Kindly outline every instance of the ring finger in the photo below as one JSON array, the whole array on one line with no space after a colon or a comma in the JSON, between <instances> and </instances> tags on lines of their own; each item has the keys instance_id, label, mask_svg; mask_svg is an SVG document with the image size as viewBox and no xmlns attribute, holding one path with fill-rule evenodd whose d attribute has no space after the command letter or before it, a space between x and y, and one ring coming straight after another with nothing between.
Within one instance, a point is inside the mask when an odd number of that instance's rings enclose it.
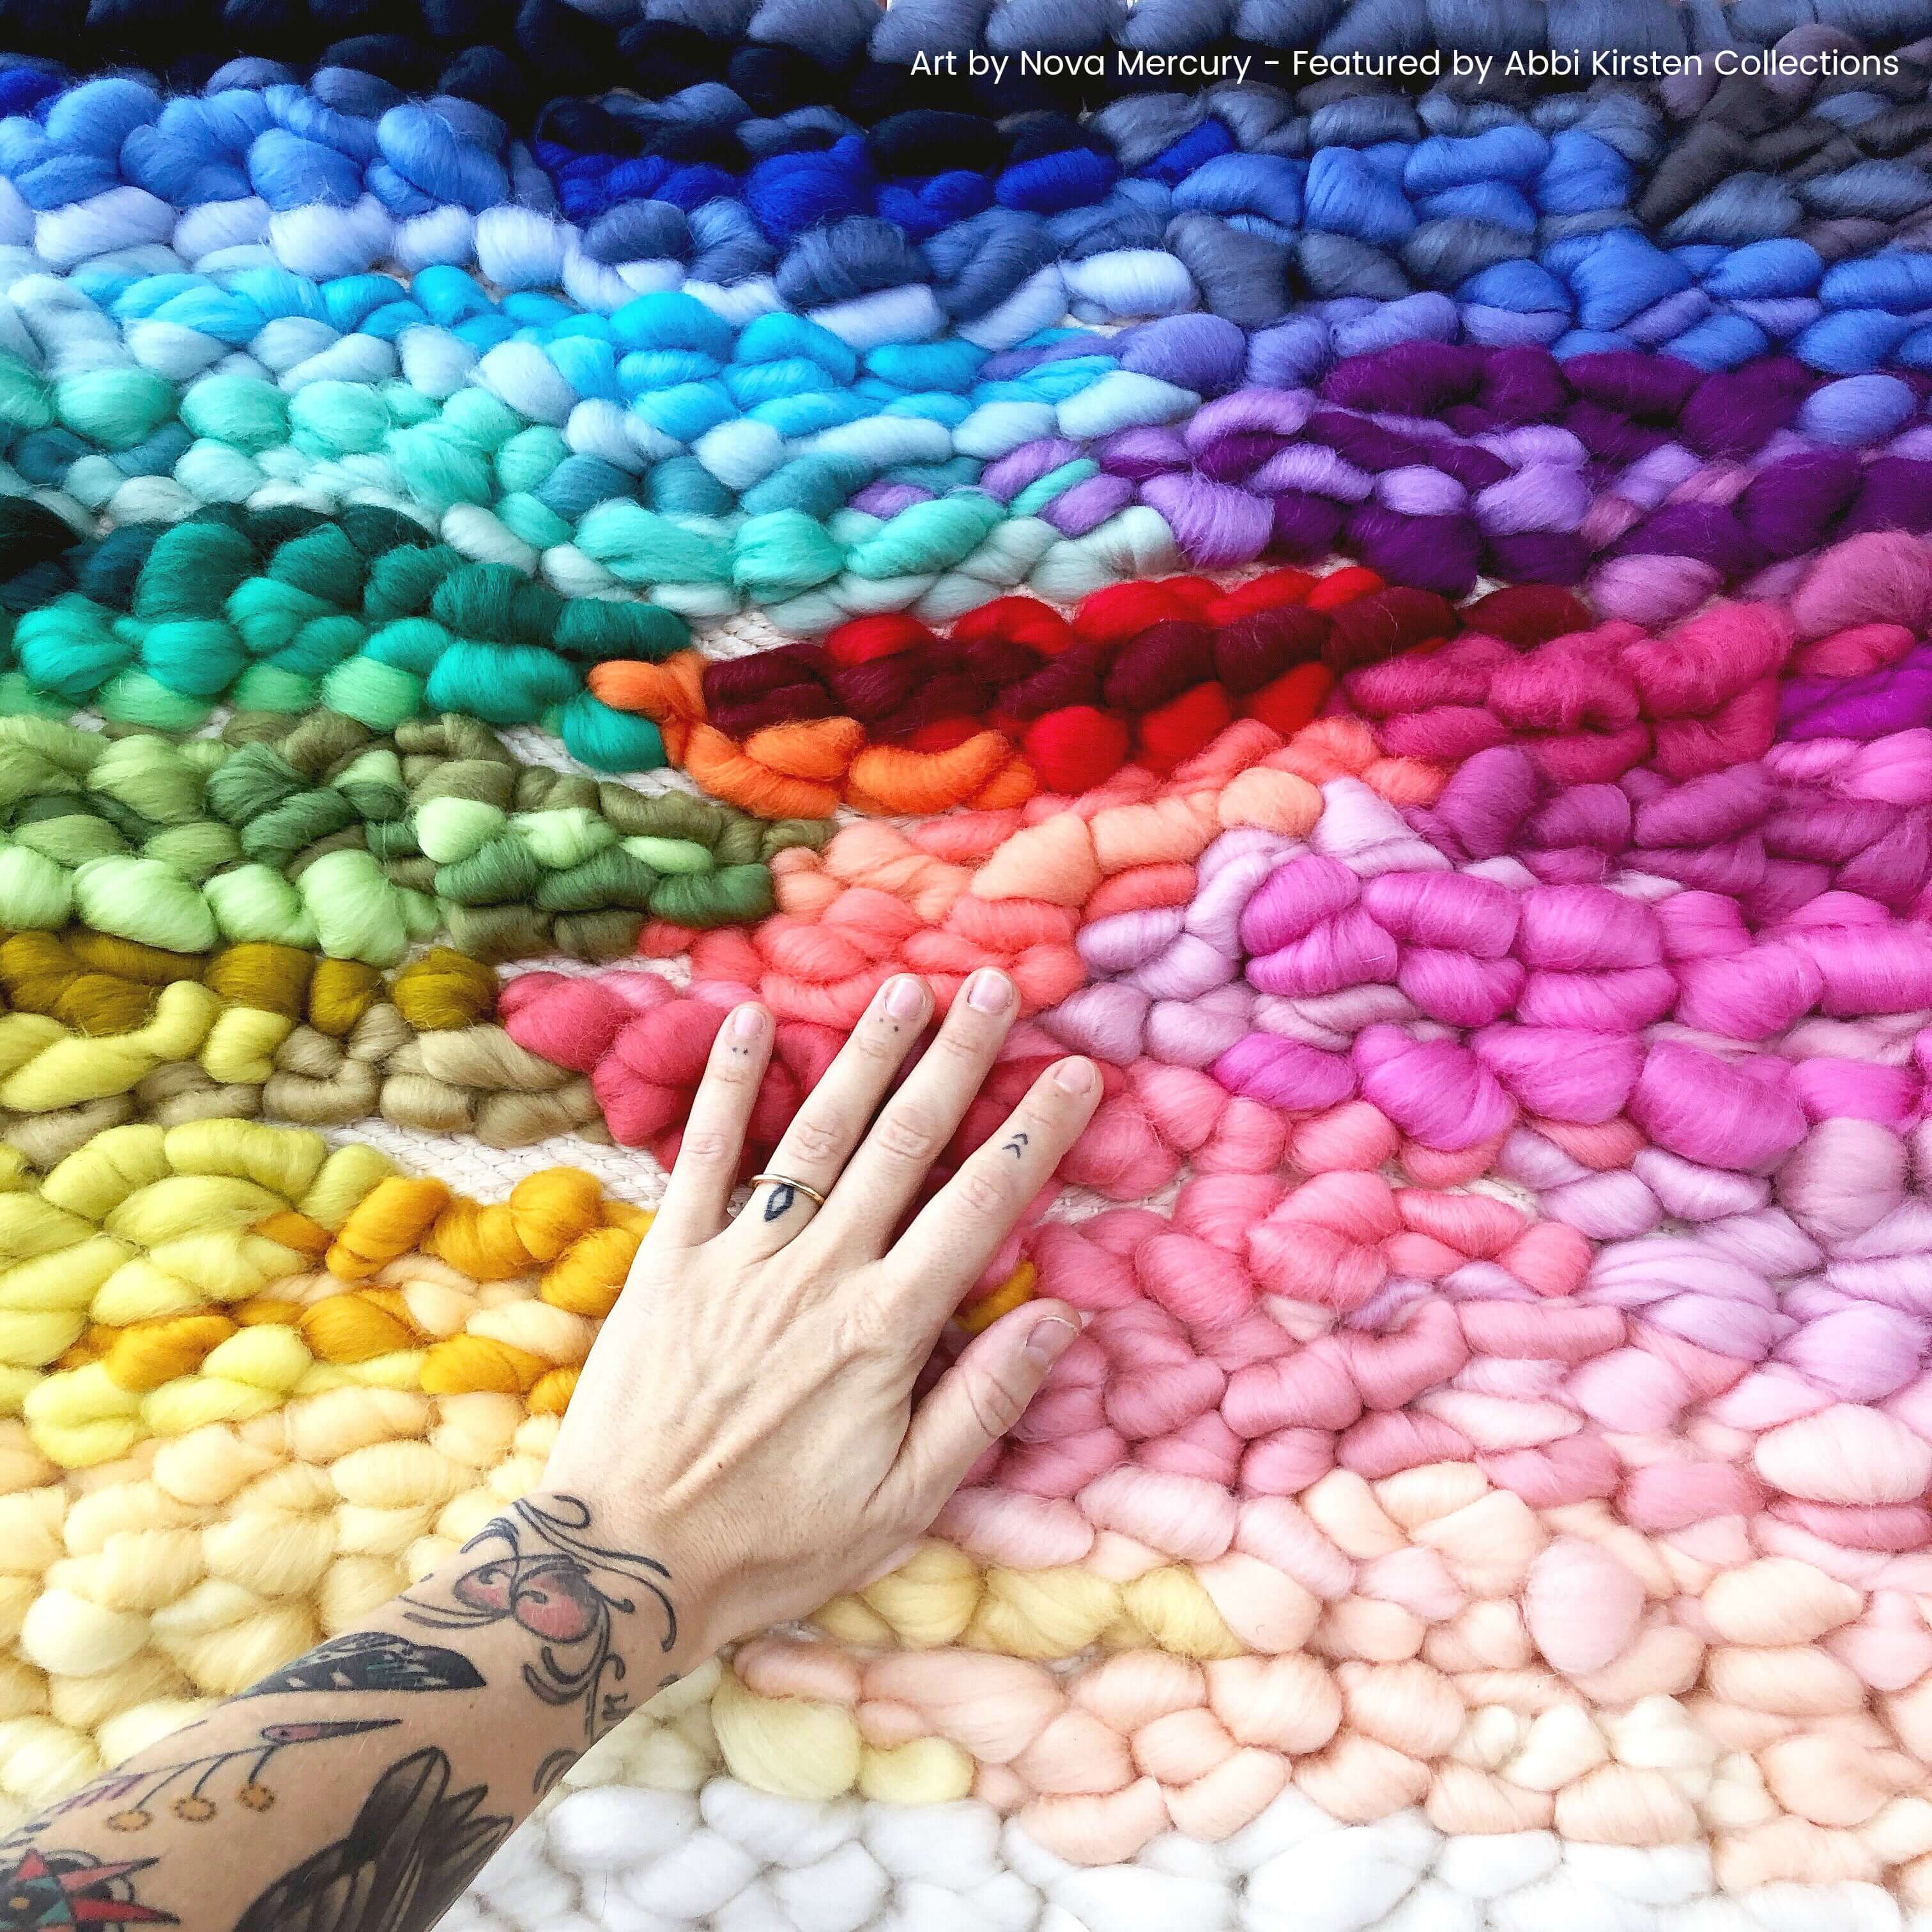
<instances>
[{"instance_id":1,"label":"ring finger","mask_svg":"<svg viewBox=\"0 0 1932 1932\"><path fill-rule=\"evenodd\" d=\"M901 974L884 982L825 1074L808 1094L769 1160L734 1226L734 1238L761 1253L772 1252L804 1228L832 1186L867 1129L887 1088L922 1032L932 1010L931 995L922 980Z\"/></svg>"}]
</instances>

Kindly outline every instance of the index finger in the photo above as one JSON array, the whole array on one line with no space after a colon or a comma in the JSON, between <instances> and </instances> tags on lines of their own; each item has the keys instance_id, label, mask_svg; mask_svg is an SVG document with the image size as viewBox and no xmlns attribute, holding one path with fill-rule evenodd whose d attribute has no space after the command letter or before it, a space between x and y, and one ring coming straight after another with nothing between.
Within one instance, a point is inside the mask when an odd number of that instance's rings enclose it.
<instances>
[{"instance_id":1,"label":"index finger","mask_svg":"<svg viewBox=\"0 0 1932 1932\"><path fill-rule=\"evenodd\" d=\"M1058 1062L1043 1072L1000 1130L980 1145L925 1207L884 1258L884 1265L902 1296L924 1307L935 1332L985 1267L1090 1119L1102 1095L1101 1080L1092 1061L1075 1057Z\"/></svg>"}]
</instances>

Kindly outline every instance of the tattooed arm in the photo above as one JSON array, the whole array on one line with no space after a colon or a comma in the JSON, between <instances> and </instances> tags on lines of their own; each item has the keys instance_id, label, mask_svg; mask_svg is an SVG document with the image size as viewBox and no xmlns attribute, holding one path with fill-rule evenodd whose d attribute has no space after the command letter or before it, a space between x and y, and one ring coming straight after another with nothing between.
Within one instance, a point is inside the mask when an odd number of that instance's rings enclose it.
<instances>
[{"instance_id":1,"label":"tattooed arm","mask_svg":"<svg viewBox=\"0 0 1932 1932\"><path fill-rule=\"evenodd\" d=\"M1013 1116L900 1232L930 1164L957 1130L1014 1016L1012 987L1000 974L980 973L891 1100L885 1094L930 1017L931 996L916 980L890 980L786 1133L742 1214L727 1218L750 1112L771 1051L770 1016L741 1006L721 1032L660 1210L585 1367L539 1490L512 1502L458 1553L357 1628L338 1634L186 1729L48 1808L0 1843L0 1932L178 1924L194 1932L424 1932L590 1743L724 1642L802 1613L892 1562L1030 1397L1076 1327L1063 1304L1027 1303L965 1344L936 1378L921 1374L954 1309L1090 1117L1100 1089L1090 1064L1069 1060L1046 1072Z\"/></svg>"},{"instance_id":2,"label":"tattooed arm","mask_svg":"<svg viewBox=\"0 0 1932 1932\"><path fill-rule=\"evenodd\" d=\"M703 1636L680 1624L671 1572L653 1557L602 1541L592 1507L580 1497L543 1492L513 1502L450 1561L358 1628L325 1642L128 1765L57 1803L0 1850L0 1929L178 1924L248 1932L405 1932L433 1924L528 1810L589 1743L704 1654Z\"/></svg>"}]
</instances>

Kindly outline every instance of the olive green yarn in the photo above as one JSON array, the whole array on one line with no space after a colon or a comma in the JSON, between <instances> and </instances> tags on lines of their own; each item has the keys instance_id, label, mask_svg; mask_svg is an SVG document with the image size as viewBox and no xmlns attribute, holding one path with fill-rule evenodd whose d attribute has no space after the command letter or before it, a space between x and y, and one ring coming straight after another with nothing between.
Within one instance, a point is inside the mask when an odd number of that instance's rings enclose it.
<instances>
[{"instance_id":1,"label":"olive green yarn","mask_svg":"<svg viewBox=\"0 0 1932 1932\"><path fill-rule=\"evenodd\" d=\"M273 716L238 716L222 739L179 742L136 730L110 736L38 718L0 718L0 897L10 927L55 930L70 920L170 951L197 950L220 941L267 940L387 966L442 932L476 956L494 961L563 952L600 960L632 951L646 917L700 928L755 919L772 908L770 860L790 846L821 844L830 827L810 820L770 824L679 792L650 796L620 783L522 764L481 722L456 716L410 722L386 735L325 711L292 728Z\"/></svg>"}]
</instances>

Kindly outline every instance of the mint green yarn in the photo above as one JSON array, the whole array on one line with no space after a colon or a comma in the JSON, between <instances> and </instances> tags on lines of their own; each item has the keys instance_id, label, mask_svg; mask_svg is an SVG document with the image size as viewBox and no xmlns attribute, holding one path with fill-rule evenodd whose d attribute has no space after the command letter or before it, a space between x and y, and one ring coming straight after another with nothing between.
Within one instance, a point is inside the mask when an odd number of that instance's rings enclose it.
<instances>
[{"instance_id":1,"label":"mint green yarn","mask_svg":"<svg viewBox=\"0 0 1932 1932\"><path fill-rule=\"evenodd\" d=\"M223 936L234 943L263 942L314 947L319 944L318 926L297 890L281 874L266 865L257 862L242 865L208 881L206 888L207 903ZM334 956L356 957L353 953Z\"/></svg>"},{"instance_id":2,"label":"mint green yarn","mask_svg":"<svg viewBox=\"0 0 1932 1932\"><path fill-rule=\"evenodd\" d=\"M320 694L326 708L357 721L373 730L388 731L417 714L422 707L423 680L410 673L366 654L338 668L322 680Z\"/></svg>"},{"instance_id":3,"label":"mint green yarn","mask_svg":"<svg viewBox=\"0 0 1932 1932\"><path fill-rule=\"evenodd\" d=\"M393 413L382 394L365 385L322 380L297 391L288 404L290 440L303 452L329 458L380 450L393 424Z\"/></svg>"},{"instance_id":4,"label":"mint green yarn","mask_svg":"<svg viewBox=\"0 0 1932 1932\"><path fill-rule=\"evenodd\" d=\"M72 916L73 892L71 874L45 856L20 846L0 847L0 906L5 908L4 917L8 924L25 929L57 930L68 923Z\"/></svg>"},{"instance_id":5,"label":"mint green yarn","mask_svg":"<svg viewBox=\"0 0 1932 1932\"><path fill-rule=\"evenodd\" d=\"M870 537L852 546L845 558L845 568L856 577L878 579L922 574L952 567L964 561L1007 519L1004 506L984 493L964 491L912 506Z\"/></svg>"},{"instance_id":6,"label":"mint green yarn","mask_svg":"<svg viewBox=\"0 0 1932 1932\"><path fill-rule=\"evenodd\" d=\"M22 672L11 670L0 674L0 717L54 719L64 718L71 707L34 689Z\"/></svg>"},{"instance_id":7,"label":"mint green yarn","mask_svg":"<svg viewBox=\"0 0 1932 1932\"><path fill-rule=\"evenodd\" d=\"M184 391L179 412L182 423L198 436L212 440L254 454L286 441L288 435L289 399L273 383L237 373L216 373L204 377Z\"/></svg>"},{"instance_id":8,"label":"mint green yarn","mask_svg":"<svg viewBox=\"0 0 1932 1932\"><path fill-rule=\"evenodd\" d=\"M194 444L176 465L176 479L194 496L202 502L240 504L248 501L267 480L261 467L242 451L220 442L204 439Z\"/></svg>"},{"instance_id":9,"label":"mint green yarn","mask_svg":"<svg viewBox=\"0 0 1932 1932\"><path fill-rule=\"evenodd\" d=\"M390 453L413 499L439 518L457 504L486 505L494 493L494 472L488 452L449 434L441 424L429 424L398 431L391 440Z\"/></svg>"},{"instance_id":10,"label":"mint green yarn","mask_svg":"<svg viewBox=\"0 0 1932 1932\"><path fill-rule=\"evenodd\" d=\"M778 511L749 520L740 531L732 560L732 582L761 602L796 594L828 582L839 574L844 561L838 547L821 524L800 511Z\"/></svg>"},{"instance_id":11,"label":"mint green yarn","mask_svg":"<svg viewBox=\"0 0 1932 1932\"><path fill-rule=\"evenodd\" d=\"M299 880L302 896L314 919L321 949L332 956L358 958L380 967L400 964L412 943L429 940L442 930L442 919L434 900L426 895L394 885L367 850L345 848L324 854L306 868Z\"/></svg>"},{"instance_id":12,"label":"mint green yarn","mask_svg":"<svg viewBox=\"0 0 1932 1932\"><path fill-rule=\"evenodd\" d=\"M136 368L96 370L60 379L54 386L53 404L59 422L74 433L110 450L128 449L143 442L176 414L176 391L164 378Z\"/></svg>"},{"instance_id":13,"label":"mint green yarn","mask_svg":"<svg viewBox=\"0 0 1932 1932\"><path fill-rule=\"evenodd\" d=\"M272 664L250 665L235 682L229 694L230 703L238 710L298 714L315 707L320 688L316 680Z\"/></svg>"},{"instance_id":14,"label":"mint green yarn","mask_svg":"<svg viewBox=\"0 0 1932 1932\"><path fill-rule=\"evenodd\" d=\"M623 582L637 586L666 583L729 583L731 574L731 546L724 538L680 526L633 502L614 500L593 508L578 524L578 547Z\"/></svg>"},{"instance_id":15,"label":"mint green yarn","mask_svg":"<svg viewBox=\"0 0 1932 1932\"><path fill-rule=\"evenodd\" d=\"M105 857L85 862L72 875L73 914L94 930L182 953L206 950L215 944L220 933L207 897L159 860L139 857Z\"/></svg>"},{"instance_id":16,"label":"mint green yarn","mask_svg":"<svg viewBox=\"0 0 1932 1932\"><path fill-rule=\"evenodd\" d=\"M176 693L142 670L130 670L113 678L98 692L94 702L104 716L114 722L142 726L174 734L191 733L206 722L214 708L209 703Z\"/></svg>"},{"instance_id":17,"label":"mint green yarn","mask_svg":"<svg viewBox=\"0 0 1932 1932\"><path fill-rule=\"evenodd\" d=\"M1100 473L1099 464L1089 458L1077 458L1063 464L1044 475L1013 498L1007 508L1011 517L1033 517L1046 509L1057 497L1082 482Z\"/></svg>"},{"instance_id":18,"label":"mint green yarn","mask_svg":"<svg viewBox=\"0 0 1932 1932\"><path fill-rule=\"evenodd\" d=\"M570 542L572 534L572 526L563 518L526 493L501 497L494 508L496 518L512 534L537 552L556 548Z\"/></svg>"},{"instance_id":19,"label":"mint green yarn","mask_svg":"<svg viewBox=\"0 0 1932 1932\"><path fill-rule=\"evenodd\" d=\"M0 422L24 430L40 430L51 427L56 419L54 403L45 380L11 356L0 354Z\"/></svg>"},{"instance_id":20,"label":"mint green yarn","mask_svg":"<svg viewBox=\"0 0 1932 1932\"><path fill-rule=\"evenodd\" d=\"M537 424L524 430L507 440L497 452L495 466L497 479L502 489L512 493L532 490L541 485L570 454L569 446L554 426Z\"/></svg>"}]
</instances>

